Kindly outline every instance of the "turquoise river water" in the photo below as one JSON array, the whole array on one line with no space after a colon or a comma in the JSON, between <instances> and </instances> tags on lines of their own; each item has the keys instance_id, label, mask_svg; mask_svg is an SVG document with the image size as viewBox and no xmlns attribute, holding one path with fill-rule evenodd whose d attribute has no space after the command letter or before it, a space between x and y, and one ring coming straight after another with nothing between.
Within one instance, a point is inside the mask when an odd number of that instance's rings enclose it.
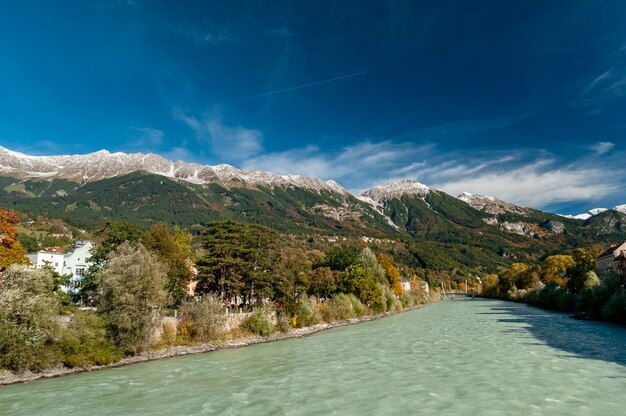
<instances>
[{"instance_id":1,"label":"turquoise river water","mask_svg":"<svg viewBox=\"0 0 626 416\"><path fill-rule=\"evenodd\" d=\"M308 337L153 362L0 388L0 414L5 415L273 415L563 415L626 415L626 328L597 322L576 321L563 314L544 311L519 304L489 300L455 299L379 320L331 330Z\"/></svg>"}]
</instances>

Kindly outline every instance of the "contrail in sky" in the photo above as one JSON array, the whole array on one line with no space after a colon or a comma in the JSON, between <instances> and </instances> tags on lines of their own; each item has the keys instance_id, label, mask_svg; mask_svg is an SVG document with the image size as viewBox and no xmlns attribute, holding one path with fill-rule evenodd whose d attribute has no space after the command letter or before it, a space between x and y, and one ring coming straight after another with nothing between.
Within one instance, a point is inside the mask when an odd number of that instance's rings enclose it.
<instances>
[{"instance_id":1,"label":"contrail in sky","mask_svg":"<svg viewBox=\"0 0 626 416\"><path fill-rule=\"evenodd\" d=\"M366 72L360 72L351 74L337 77L320 81L287 88L272 91L260 94L242 98L238 99L228 102L228 103L233 103L245 101L277 94L291 91L295 90L328 83L340 80L360 76L366 74Z\"/></svg>"}]
</instances>

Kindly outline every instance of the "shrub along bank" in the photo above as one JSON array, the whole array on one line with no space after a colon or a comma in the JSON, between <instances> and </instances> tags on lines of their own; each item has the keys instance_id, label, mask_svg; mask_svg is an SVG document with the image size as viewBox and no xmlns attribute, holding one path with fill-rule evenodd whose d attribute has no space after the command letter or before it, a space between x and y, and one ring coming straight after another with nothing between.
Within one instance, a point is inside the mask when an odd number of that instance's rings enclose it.
<instances>
[{"instance_id":1,"label":"shrub along bank","mask_svg":"<svg viewBox=\"0 0 626 416\"><path fill-rule=\"evenodd\" d=\"M516 263L498 275L490 275L485 278L482 287L482 296L498 298L527 303L550 309L573 313L577 318L604 320L617 323L626 324L626 295L624 291L624 282L616 275L602 275L598 276L593 253L582 249L577 249L572 256L561 255L548 257L541 264L532 266L521 263Z\"/></svg>"}]
</instances>

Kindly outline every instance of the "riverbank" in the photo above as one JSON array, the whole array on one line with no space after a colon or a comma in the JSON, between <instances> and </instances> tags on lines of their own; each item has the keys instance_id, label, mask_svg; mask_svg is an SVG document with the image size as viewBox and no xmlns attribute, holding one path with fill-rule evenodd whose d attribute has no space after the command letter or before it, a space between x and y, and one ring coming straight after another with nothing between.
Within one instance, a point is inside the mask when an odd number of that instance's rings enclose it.
<instances>
[{"instance_id":1,"label":"riverbank","mask_svg":"<svg viewBox=\"0 0 626 416\"><path fill-rule=\"evenodd\" d=\"M294 338L300 338L330 329L341 327L374 320L421 308L426 305L417 305L399 311L385 312L374 315L370 315L329 323L322 323L307 327L293 329L286 333L277 332L268 336L252 336L239 338L218 343L210 343L192 346L176 346L146 351L137 355L124 358L117 362L108 365L70 368L61 366L53 368L40 372L25 372L17 375L7 371L6 374L0 373L0 386L21 383L26 383L41 379L53 378L78 373L95 371L168 358L193 354L203 353L225 349L242 347Z\"/></svg>"}]
</instances>

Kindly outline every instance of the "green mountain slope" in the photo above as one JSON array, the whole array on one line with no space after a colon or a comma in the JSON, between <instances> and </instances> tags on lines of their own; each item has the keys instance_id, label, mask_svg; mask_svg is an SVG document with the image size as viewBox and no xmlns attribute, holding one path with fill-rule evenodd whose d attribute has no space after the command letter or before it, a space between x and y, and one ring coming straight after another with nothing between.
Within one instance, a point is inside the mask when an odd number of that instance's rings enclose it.
<instances>
[{"instance_id":1,"label":"green mountain slope","mask_svg":"<svg viewBox=\"0 0 626 416\"><path fill-rule=\"evenodd\" d=\"M402 241L419 265L426 268L446 270L457 269L469 272L493 271L517 261L529 262L577 247L586 247L626 239L626 215L613 211L608 211L584 221L571 219L529 208L521 212L505 212L496 215L477 210L466 203L443 192L432 189L423 196L405 194L380 201L382 214L366 203L350 195L328 190L317 191L296 187L253 187L238 183L198 185L148 173L137 172L81 185L65 180L19 180L0 176L0 206L31 214L39 214L61 219L79 228L92 229L106 219L123 220L143 226L161 222L193 228L202 226L214 220L233 219L266 225L280 232L299 234L324 234L389 238ZM389 225L389 218L397 227Z\"/></svg>"},{"instance_id":2,"label":"green mountain slope","mask_svg":"<svg viewBox=\"0 0 626 416\"><path fill-rule=\"evenodd\" d=\"M491 215L473 208L468 204L441 191L431 190L425 197L406 195L382 201L384 213L413 237L408 244L409 249L423 266L436 269L491 270L510 265L513 261L532 261L577 247L582 247L626 239L623 214L612 211L586 221L569 219L553 214L531 209L525 215L509 212L496 215ZM522 224L528 234L524 235L509 231L508 224Z\"/></svg>"},{"instance_id":3,"label":"green mountain slope","mask_svg":"<svg viewBox=\"0 0 626 416\"><path fill-rule=\"evenodd\" d=\"M62 219L73 225L89 229L106 219L123 220L145 226L161 221L187 227L201 226L218 219L234 219L267 225L281 232L308 233L365 234L375 236L384 236L394 231L385 218L370 207L352 196L324 190L318 192L299 188L261 188L229 187L213 184L203 186L146 173L136 172L127 175L102 180L80 186L75 183L56 179L51 181L37 180L16 181L10 178L0 178L0 206L32 214L41 214Z\"/></svg>"}]
</instances>

